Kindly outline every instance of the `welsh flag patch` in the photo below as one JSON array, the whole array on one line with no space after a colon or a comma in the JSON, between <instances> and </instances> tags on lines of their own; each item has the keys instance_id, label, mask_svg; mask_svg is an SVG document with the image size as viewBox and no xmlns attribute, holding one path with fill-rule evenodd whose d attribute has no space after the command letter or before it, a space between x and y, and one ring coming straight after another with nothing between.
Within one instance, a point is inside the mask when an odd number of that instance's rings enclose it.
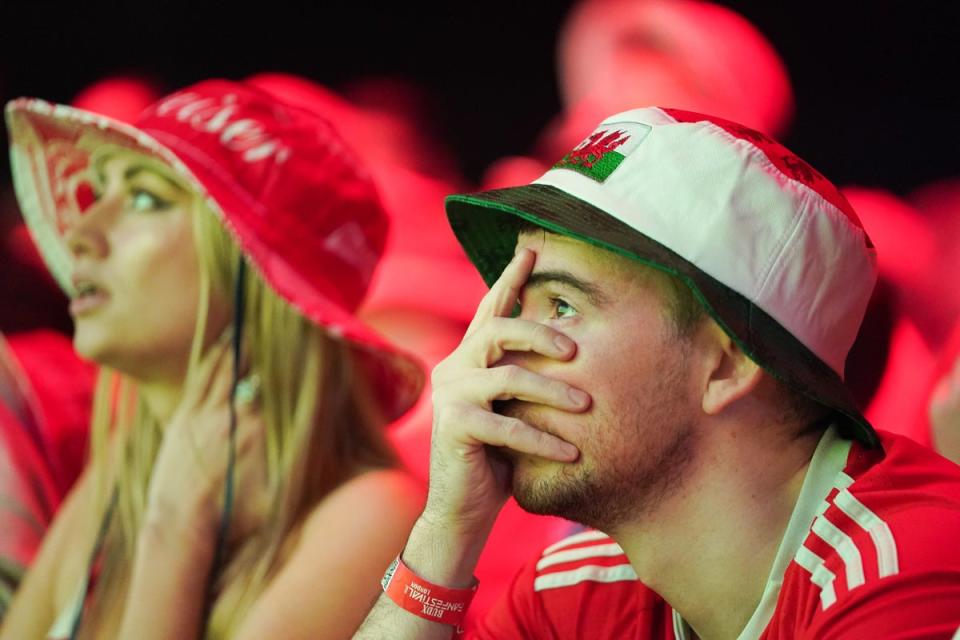
<instances>
[{"instance_id":1,"label":"welsh flag patch","mask_svg":"<svg viewBox=\"0 0 960 640\"><path fill-rule=\"evenodd\" d=\"M604 123L574 149L553 166L553 169L572 169L598 182L604 182L629 154L639 145L649 132L652 127L640 123L629 122L625 123Z\"/></svg>"}]
</instances>

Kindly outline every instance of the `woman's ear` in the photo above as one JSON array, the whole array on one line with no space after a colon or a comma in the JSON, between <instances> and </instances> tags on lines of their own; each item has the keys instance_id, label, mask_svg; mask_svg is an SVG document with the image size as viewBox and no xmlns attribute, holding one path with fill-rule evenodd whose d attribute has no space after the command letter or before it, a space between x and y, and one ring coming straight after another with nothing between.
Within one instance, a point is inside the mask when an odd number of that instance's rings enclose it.
<instances>
[{"instance_id":1,"label":"woman's ear","mask_svg":"<svg viewBox=\"0 0 960 640\"><path fill-rule=\"evenodd\" d=\"M754 390L763 378L763 371L716 323L708 323L705 329L706 335L701 336L705 343L704 380L702 402L702 410L709 415L715 415L720 413L730 405Z\"/></svg>"}]
</instances>

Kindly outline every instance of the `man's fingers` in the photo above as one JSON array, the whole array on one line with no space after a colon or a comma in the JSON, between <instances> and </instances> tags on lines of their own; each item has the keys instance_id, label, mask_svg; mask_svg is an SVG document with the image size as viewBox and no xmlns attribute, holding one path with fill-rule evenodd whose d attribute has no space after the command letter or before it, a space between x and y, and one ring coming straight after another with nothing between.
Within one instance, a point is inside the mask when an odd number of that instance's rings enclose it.
<instances>
[{"instance_id":1,"label":"man's fingers","mask_svg":"<svg viewBox=\"0 0 960 640\"><path fill-rule=\"evenodd\" d=\"M488 369L476 370L469 376L469 380L462 378L451 384L459 385L463 391L458 394L459 400L482 407L489 411L494 401L503 400L518 400L547 406L570 412L582 412L589 408L591 401L589 394L562 381L540 375L516 365L506 365ZM446 393L446 389L434 387L435 397Z\"/></svg>"},{"instance_id":2,"label":"man's fingers","mask_svg":"<svg viewBox=\"0 0 960 640\"><path fill-rule=\"evenodd\" d=\"M576 345L571 339L550 326L536 322L510 318L494 318L464 344L474 367L488 367L500 361L507 351L524 352L532 352L554 359L566 361L576 354Z\"/></svg>"},{"instance_id":3,"label":"man's fingers","mask_svg":"<svg viewBox=\"0 0 960 640\"><path fill-rule=\"evenodd\" d=\"M504 270L493 289L495 295L493 301L493 316L506 317L511 316L522 289L528 279L534 265L536 258L535 254L528 249L520 249Z\"/></svg>"},{"instance_id":4,"label":"man's fingers","mask_svg":"<svg viewBox=\"0 0 960 640\"><path fill-rule=\"evenodd\" d=\"M535 262L535 254L527 249L521 249L508 264L501 275L481 301L467 332L467 336L488 319L492 317L509 317L519 297L520 291L527 280Z\"/></svg>"},{"instance_id":5,"label":"man's fingers","mask_svg":"<svg viewBox=\"0 0 960 640\"><path fill-rule=\"evenodd\" d=\"M492 379L490 383L497 394L489 396L489 400L516 400L545 405L572 412L585 411L590 405L590 396L585 392L562 381L543 376L516 365L506 365L485 370L485 376Z\"/></svg>"},{"instance_id":6,"label":"man's fingers","mask_svg":"<svg viewBox=\"0 0 960 640\"><path fill-rule=\"evenodd\" d=\"M507 352L528 352L563 361L569 360L576 354L577 348L573 340L550 326L536 322L514 318L491 318L463 340L456 350L435 368L432 377L434 385L441 384L447 380L459 377L465 372L477 368L486 368L500 361Z\"/></svg>"},{"instance_id":7,"label":"man's fingers","mask_svg":"<svg viewBox=\"0 0 960 640\"><path fill-rule=\"evenodd\" d=\"M456 417L463 424L465 436L478 443L500 447L505 447L515 451L543 458L564 462L571 462L577 459L579 452L575 446L551 434L533 427L519 419L498 415L474 406L465 405Z\"/></svg>"}]
</instances>

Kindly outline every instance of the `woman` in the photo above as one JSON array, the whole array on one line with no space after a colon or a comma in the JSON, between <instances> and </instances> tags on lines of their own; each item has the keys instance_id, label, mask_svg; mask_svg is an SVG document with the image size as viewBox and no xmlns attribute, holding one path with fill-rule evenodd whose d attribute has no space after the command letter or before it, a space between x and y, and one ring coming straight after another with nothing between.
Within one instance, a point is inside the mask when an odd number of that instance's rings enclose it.
<instances>
[{"instance_id":1,"label":"woman","mask_svg":"<svg viewBox=\"0 0 960 640\"><path fill-rule=\"evenodd\" d=\"M325 121L244 84L212 79L174 94L147 109L133 127L73 109L24 98L7 105L12 163L20 206L51 270L71 296L75 349L102 366L94 409L91 460L54 523L7 616L1 638L220 638L349 637L375 596L379 574L398 551L420 506L418 486L398 469L381 428L413 404L423 382L419 367L353 317L381 251L387 222L366 172Z\"/></svg>"}]
</instances>

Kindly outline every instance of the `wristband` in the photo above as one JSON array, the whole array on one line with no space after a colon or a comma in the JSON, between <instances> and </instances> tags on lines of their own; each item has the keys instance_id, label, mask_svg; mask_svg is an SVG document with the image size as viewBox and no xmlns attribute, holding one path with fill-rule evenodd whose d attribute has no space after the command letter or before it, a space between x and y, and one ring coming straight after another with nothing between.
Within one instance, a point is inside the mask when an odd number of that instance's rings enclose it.
<instances>
[{"instance_id":1,"label":"wristband","mask_svg":"<svg viewBox=\"0 0 960 640\"><path fill-rule=\"evenodd\" d=\"M463 589L453 589L433 584L422 579L410 570L398 555L384 574L381 585L387 596L400 607L424 619L454 626L459 626L478 587L476 578L472 587Z\"/></svg>"}]
</instances>

